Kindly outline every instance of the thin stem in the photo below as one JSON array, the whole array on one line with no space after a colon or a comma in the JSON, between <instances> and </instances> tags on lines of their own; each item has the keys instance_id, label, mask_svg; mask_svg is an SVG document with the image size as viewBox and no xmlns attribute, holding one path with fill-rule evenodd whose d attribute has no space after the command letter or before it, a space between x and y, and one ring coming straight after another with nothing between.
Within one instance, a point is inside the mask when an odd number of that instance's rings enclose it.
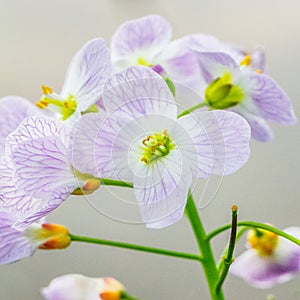
<instances>
[{"instance_id":1,"label":"thin stem","mask_svg":"<svg viewBox=\"0 0 300 300\"><path fill-rule=\"evenodd\" d=\"M200 108L207 106L207 102L205 101L204 101L200 103L189 108L190 109L185 110L178 115L178 119L179 118L188 114L189 114L194 111Z\"/></svg>"},{"instance_id":2,"label":"thin stem","mask_svg":"<svg viewBox=\"0 0 300 300\"><path fill-rule=\"evenodd\" d=\"M285 232L274 227L269 225L257 222L247 221L241 221L237 223L237 226L244 226L248 228L257 228L264 229L268 231L272 232L289 240L300 246L300 240L286 233ZM227 224L218 228L211 232L207 235L207 240L209 240L221 233L231 228L231 224Z\"/></svg>"},{"instance_id":3,"label":"thin stem","mask_svg":"<svg viewBox=\"0 0 300 300\"><path fill-rule=\"evenodd\" d=\"M202 259L199 255L181 252L151 247L132 244L121 242L106 240L76 235L70 234L71 240L73 241L89 243L93 244L97 244L115 247L128 249L145 252L158 254L162 255L175 257L187 259L192 260L201 261Z\"/></svg>"},{"instance_id":4,"label":"thin stem","mask_svg":"<svg viewBox=\"0 0 300 300\"><path fill-rule=\"evenodd\" d=\"M131 296L125 292L123 291L121 294L121 295L120 299L127 300L138 300L140 299Z\"/></svg>"},{"instance_id":5,"label":"thin stem","mask_svg":"<svg viewBox=\"0 0 300 300\"><path fill-rule=\"evenodd\" d=\"M201 261L204 271L208 284L212 300L223 300L224 298L221 290L217 296L215 293L215 286L218 280L218 272L216 266L215 260L213 254L209 240L207 238L203 225L201 221L196 207L193 198L191 194L189 194L186 207L186 213L189 219L194 232L195 236L197 240L198 246L201 253L202 261Z\"/></svg>"},{"instance_id":6,"label":"thin stem","mask_svg":"<svg viewBox=\"0 0 300 300\"><path fill-rule=\"evenodd\" d=\"M232 218L231 231L230 240L227 252L223 259L223 265L220 277L216 285L215 290L216 294L219 294L221 290L223 284L226 278L229 271L230 265L232 264L233 260L233 255L236 241L237 229L237 206L233 206L232 209Z\"/></svg>"},{"instance_id":7,"label":"thin stem","mask_svg":"<svg viewBox=\"0 0 300 300\"><path fill-rule=\"evenodd\" d=\"M124 187L133 188L133 184L131 183L117 180L105 178L100 178L101 183L102 185L117 186Z\"/></svg>"}]
</instances>

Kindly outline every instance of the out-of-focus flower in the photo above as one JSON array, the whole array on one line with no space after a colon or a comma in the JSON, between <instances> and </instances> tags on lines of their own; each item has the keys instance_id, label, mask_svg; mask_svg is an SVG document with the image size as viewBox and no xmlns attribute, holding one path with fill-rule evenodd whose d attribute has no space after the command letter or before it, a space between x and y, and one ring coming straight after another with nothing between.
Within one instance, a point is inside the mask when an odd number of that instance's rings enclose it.
<instances>
[{"instance_id":1,"label":"out-of-focus flower","mask_svg":"<svg viewBox=\"0 0 300 300\"><path fill-rule=\"evenodd\" d=\"M4 207L16 210L21 212L21 216L14 225L17 229L25 228L49 213L56 208L75 190L75 194L85 194L90 193L99 187L100 182L91 175L86 174L82 174L74 169L71 160L69 145L69 134L67 129L62 122L50 118L34 116L24 120L17 129L8 136L6 140L6 155L0 163L0 195L2 199Z\"/></svg>"},{"instance_id":2,"label":"out-of-focus flower","mask_svg":"<svg viewBox=\"0 0 300 300\"><path fill-rule=\"evenodd\" d=\"M73 155L76 168L81 172L90 173L98 177L104 177L133 182L135 195L139 205L143 221L150 227L159 228L170 225L181 218L184 210L188 193L193 178L206 178L213 174L225 175L235 172L247 161L249 154L249 141L250 129L246 121L235 113L221 111L209 112L198 112L177 119L177 107L173 96L168 87L160 76L149 68L141 67L132 67L122 73L117 74L105 83L103 99L107 112L106 118L99 114L87 114L79 121L74 140Z\"/></svg>"},{"instance_id":3,"label":"out-of-focus flower","mask_svg":"<svg viewBox=\"0 0 300 300\"><path fill-rule=\"evenodd\" d=\"M17 96L7 96L0 99L0 155L4 153L5 143L6 137L19 126L20 123L27 117L40 114L39 113L38 109L31 103L27 100L21 97Z\"/></svg>"},{"instance_id":4,"label":"out-of-focus flower","mask_svg":"<svg viewBox=\"0 0 300 300\"><path fill-rule=\"evenodd\" d=\"M236 258L230 269L230 272L235 275L242 278L250 284L258 288L269 288L277 284L285 282L291 279L296 273L300 271L300 247L292 242L271 232L260 229L250 230L248 237L248 243L249 249L240 256ZM284 229L283 231L297 238L300 238L300 228L296 227Z\"/></svg>"},{"instance_id":5,"label":"out-of-focus flower","mask_svg":"<svg viewBox=\"0 0 300 300\"><path fill-rule=\"evenodd\" d=\"M191 86L195 78L199 77L197 62L192 51L178 40L171 41L172 29L169 23L163 17L156 15L149 15L144 17L126 22L119 27L112 38L111 45L111 51L113 68L115 72L122 71L131 66L141 65L149 67L162 76L166 78L171 78L168 84L172 82Z\"/></svg>"},{"instance_id":6,"label":"out-of-focus flower","mask_svg":"<svg viewBox=\"0 0 300 300\"><path fill-rule=\"evenodd\" d=\"M48 287L43 288L41 292L45 300L94 300L98 299L103 300L118 300L122 298L122 294L125 290L124 286L120 282L113 278L108 277L100 278L91 278L78 274L69 274L59 277L58 277L51 281Z\"/></svg>"},{"instance_id":7,"label":"out-of-focus flower","mask_svg":"<svg viewBox=\"0 0 300 300\"><path fill-rule=\"evenodd\" d=\"M202 95L209 106L213 109L229 109L243 116L248 122L252 130L252 136L259 141L270 141L273 137L273 133L266 121L273 121L280 124L287 125L294 125L297 121L288 96L270 76L264 73L265 68L264 53L259 49L250 54L244 53L236 47L223 44L214 38L209 36L198 35L189 37L185 42L195 51L201 73L197 85L202 87Z\"/></svg>"},{"instance_id":8,"label":"out-of-focus flower","mask_svg":"<svg viewBox=\"0 0 300 300\"><path fill-rule=\"evenodd\" d=\"M13 225L21 216L20 212L11 208L4 208L0 201L0 264L4 264L11 263L30 256L39 248L42 249L63 249L69 246L71 242L70 236L67 228L61 225L55 224L48 224L46 223L42 224L45 220L41 220L37 223L31 224L28 228L23 231L20 231L12 227Z\"/></svg>"},{"instance_id":9,"label":"out-of-focus flower","mask_svg":"<svg viewBox=\"0 0 300 300\"><path fill-rule=\"evenodd\" d=\"M68 69L63 87L60 94L53 92L52 88L45 86L42 87L43 94L37 106L42 109L46 108L56 113L58 117L62 120L74 121L80 117L82 113L90 109L98 101L101 96L104 82L111 74L111 64L109 51L105 44L104 40L99 38L100 39L94 39L86 43L74 57Z\"/></svg>"}]
</instances>

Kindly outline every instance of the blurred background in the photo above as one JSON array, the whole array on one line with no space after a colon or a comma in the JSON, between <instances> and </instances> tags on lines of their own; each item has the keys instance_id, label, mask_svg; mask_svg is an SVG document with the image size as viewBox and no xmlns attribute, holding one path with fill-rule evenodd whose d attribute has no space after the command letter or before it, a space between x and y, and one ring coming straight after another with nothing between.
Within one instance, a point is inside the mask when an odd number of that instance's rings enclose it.
<instances>
[{"instance_id":1,"label":"blurred background","mask_svg":"<svg viewBox=\"0 0 300 300\"><path fill-rule=\"evenodd\" d=\"M66 69L72 57L87 40L96 37L103 37L109 45L110 38L119 25L125 21L154 13L165 16L173 27L174 39L190 33L205 33L217 36L223 40L243 45L250 49L261 44L266 48L268 69L272 75L288 93L299 118L300 106L299 70L300 64L300 43L299 2L294 0L279 1L273 0L240 1L236 0L219 1L213 0L94 0L87 1L70 0L40 0L0 0L0 97L11 94L19 95L34 101L39 100L41 84L46 84L59 91L62 85ZM0 298L8 300L21 299L41 300L40 287L47 286L53 278L68 273L80 273L87 276L112 276L124 283L130 293L142 300L159 299L209 299L206 283L200 266L195 262L100 246L74 243L65 251L39 251L32 257L17 263L0 267ZM273 126L276 136L274 142L266 144L251 142L252 154L248 163L238 172L224 179L221 187L212 201L200 211L207 230L211 230L230 221L230 209L233 204L239 205L239 220L254 220L273 224L283 229L290 226L300 226L299 211L300 184L299 180L300 148L299 125L290 128ZM65 224L72 233L184 251L196 252L197 248L190 226L185 218L173 226L160 230L147 230L143 224L129 224L115 219L124 220L129 216L138 219L138 210L134 204L130 212L117 204L120 197L134 203L132 191L121 191L117 188L102 189L88 199L73 196L48 217L49 222ZM239 279L229 276L225 284L226 299L235 300L265 299L272 293L276 299L300 300L300 275L290 282L269 290L255 290ZM213 240L216 255L220 255L228 239L228 232ZM236 251L236 255L244 249L244 240L240 241ZM199 196L206 183L201 183L197 187Z\"/></svg>"}]
</instances>

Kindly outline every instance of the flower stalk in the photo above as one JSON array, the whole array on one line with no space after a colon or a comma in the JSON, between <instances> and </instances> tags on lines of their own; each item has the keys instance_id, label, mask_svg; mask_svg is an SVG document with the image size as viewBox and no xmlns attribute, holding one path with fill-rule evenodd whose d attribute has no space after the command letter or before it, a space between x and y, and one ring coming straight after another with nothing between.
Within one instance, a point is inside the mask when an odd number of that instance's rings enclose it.
<instances>
[{"instance_id":1,"label":"flower stalk","mask_svg":"<svg viewBox=\"0 0 300 300\"><path fill-rule=\"evenodd\" d=\"M233 255L236 242L237 230L237 206L234 205L232 208L232 217L231 232L229 244L228 249L222 260L223 261L222 268L220 273L220 277L216 285L215 289L215 293L218 294L222 291L221 290L222 286L227 276L230 266L233 262Z\"/></svg>"}]
</instances>

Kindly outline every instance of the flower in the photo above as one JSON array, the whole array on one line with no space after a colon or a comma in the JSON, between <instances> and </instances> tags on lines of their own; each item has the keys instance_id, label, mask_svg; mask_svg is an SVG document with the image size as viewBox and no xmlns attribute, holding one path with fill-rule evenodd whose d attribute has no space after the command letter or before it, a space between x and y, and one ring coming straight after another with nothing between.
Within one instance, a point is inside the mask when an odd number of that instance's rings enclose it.
<instances>
[{"instance_id":1,"label":"flower","mask_svg":"<svg viewBox=\"0 0 300 300\"><path fill-rule=\"evenodd\" d=\"M6 155L0 163L0 174L2 175L0 181L0 194L4 206L21 212L20 218L13 224L16 228L21 229L28 227L29 225L43 217L59 206L75 189L77 195L79 187L82 193L90 193L99 187L100 182L91 175L79 173L73 168L69 151L69 132L62 122L51 118L34 116L24 120L17 129L8 136L6 140Z\"/></svg>"},{"instance_id":2,"label":"flower","mask_svg":"<svg viewBox=\"0 0 300 300\"><path fill-rule=\"evenodd\" d=\"M250 284L258 288L269 288L277 284L285 282L291 279L296 273L300 271L300 247L292 242L271 232L260 229L250 230L248 237L248 241L249 249L240 256L236 258L230 269L230 272L235 275L242 278ZM300 238L300 228L296 227L290 227L283 231L295 237Z\"/></svg>"},{"instance_id":3,"label":"flower","mask_svg":"<svg viewBox=\"0 0 300 300\"><path fill-rule=\"evenodd\" d=\"M37 106L42 109L46 108L55 112L58 117L62 120L67 120L72 123L76 119L80 118L81 114L91 108L98 101L101 96L104 81L110 76L111 72L110 54L103 39L100 38L94 39L86 43L74 57L68 69L63 87L60 94L53 92L52 88L46 86L42 86L42 90L43 94Z\"/></svg>"},{"instance_id":4,"label":"flower","mask_svg":"<svg viewBox=\"0 0 300 300\"><path fill-rule=\"evenodd\" d=\"M206 178L213 174L226 175L234 172L242 166L247 161L249 154L249 140L250 130L248 124L241 117L234 113L221 111L209 112L198 112L177 119L177 107L173 96L163 79L151 69L143 67L132 67L127 70L114 76L106 82L104 88L103 99L107 112L107 116L96 114L87 114L79 121L74 137L73 155L75 166L80 172L89 173L99 177L104 177L133 182L135 195L140 208L142 218L148 227L159 228L167 226L179 220L182 216L185 207L187 195L193 179Z\"/></svg>"},{"instance_id":5,"label":"flower","mask_svg":"<svg viewBox=\"0 0 300 300\"><path fill-rule=\"evenodd\" d=\"M121 299L122 294L125 290L124 286L120 282L113 278L108 277L100 278L91 278L78 274L69 274L56 278L52 280L48 287L43 288L41 292L45 300L93 300L97 299L106 300L116 300Z\"/></svg>"},{"instance_id":6,"label":"flower","mask_svg":"<svg viewBox=\"0 0 300 300\"><path fill-rule=\"evenodd\" d=\"M15 262L19 260L33 255L38 248L43 249L63 249L69 246L71 242L70 236L67 228L61 225L43 223L45 220L40 220L39 222L31 224L28 228L23 231L18 230L12 227L13 225L21 216L20 211L4 207L0 201L0 264L5 264Z\"/></svg>"},{"instance_id":7,"label":"flower","mask_svg":"<svg viewBox=\"0 0 300 300\"><path fill-rule=\"evenodd\" d=\"M119 27L113 36L111 42L111 55L113 68L115 72L122 71L131 66L141 65L149 67L166 79L171 87L173 82L190 86L195 78L199 77L197 62L192 51L191 51L179 40L175 40L171 42L172 29L169 23L162 17L158 15L149 15L138 19L127 21Z\"/></svg>"},{"instance_id":8,"label":"flower","mask_svg":"<svg viewBox=\"0 0 300 300\"><path fill-rule=\"evenodd\" d=\"M292 125L297 122L289 98L276 82L268 75L264 73L265 67L264 53L259 48L251 54L244 53L238 48L220 42L212 37L200 35L189 37L189 42L185 41L194 51L197 57L198 63L202 74L198 81L198 85L203 87L202 94L208 105L213 109L229 109L243 116L248 122L251 127L252 133L252 137L260 141L270 141L273 137L273 133L266 121L273 121L280 124L287 125Z\"/></svg>"},{"instance_id":9,"label":"flower","mask_svg":"<svg viewBox=\"0 0 300 300\"><path fill-rule=\"evenodd\" d=\"M4 153L6 137L19 126L20 123L27 117L40 114L39 113L38 109L31 103L27 100L21 97L15 96L7 96L0 99L0 155Z\"/></svg>"}]
</instances>

